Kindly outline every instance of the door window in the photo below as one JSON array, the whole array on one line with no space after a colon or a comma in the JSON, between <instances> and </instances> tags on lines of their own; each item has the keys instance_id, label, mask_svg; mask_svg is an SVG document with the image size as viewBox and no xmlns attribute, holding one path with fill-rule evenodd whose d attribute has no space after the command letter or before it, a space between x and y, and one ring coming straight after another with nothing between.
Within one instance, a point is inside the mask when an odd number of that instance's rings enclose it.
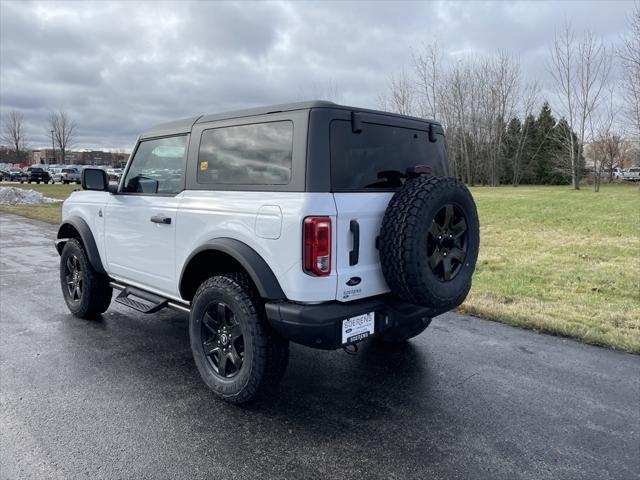
<instances>
[{"instance_id":1,"label":"door window","mask_svg":"<svg viewBox=\"0 0 640 480\"><path fill-rule=\"evenodd\" d=\"M128 169L122 189L123 192L151 194L176 194L183 190L183 162L185 157L187 145L187 136L183 135L142 141L139 145Z\"/></svg>"}]
</instances>

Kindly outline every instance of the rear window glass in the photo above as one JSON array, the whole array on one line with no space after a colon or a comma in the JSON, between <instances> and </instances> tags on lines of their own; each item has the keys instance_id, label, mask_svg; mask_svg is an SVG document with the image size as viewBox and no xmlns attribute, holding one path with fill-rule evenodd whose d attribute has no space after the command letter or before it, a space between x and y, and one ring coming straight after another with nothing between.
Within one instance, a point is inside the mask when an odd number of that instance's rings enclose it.
<instances>
[{"instance_id":1,"label":"rear window glass","mask_svg":"<svg viewBox=\"0 0 640 480\"><path fill-rule=\"evenodd\" d=\"M291 177L293 138L293 121L280 121L265 123L227 127L205 130L202 134L199 153L197 179L198 183L211 184L259 185L280 185L289 184Z\"/></svg>"},{"instance_id":2,"label":"rear window glass","mask_svg":"<svg viewBox=\"0 0 640 480\"><path fill-rule=\"evenodd\" d=\"M332 187L333 191L394 190L401 186L407 168L419 165L432 164L435 159L429 157L429 153L434 154L435 144L429 143L427 131L369 123L363 123L362 133L353 133L350 121L334 120L331 124L331 171Z\"/></svg>"}]
</instances>

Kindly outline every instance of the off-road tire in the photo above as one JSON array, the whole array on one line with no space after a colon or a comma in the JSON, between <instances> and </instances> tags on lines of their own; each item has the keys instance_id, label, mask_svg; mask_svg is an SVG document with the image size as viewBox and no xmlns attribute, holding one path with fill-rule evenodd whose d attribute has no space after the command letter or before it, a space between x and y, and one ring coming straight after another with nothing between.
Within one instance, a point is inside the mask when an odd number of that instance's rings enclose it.
<instances>
[{"instance_id":1,"label":"off-road tire","mask_svg":"<svg viewBox=\"0 0 640 480\"><path fill-rule=\"evenodd\" d=\"M382 222L379 247L383 274L392 293L403 300L432 309L429 315L434 316L459 306L465 299L469 291L479 249L479 224L476 206L470 193L462 181L446 177L429 177L424 175L407 180L401 189L394 195L387 208ZM443 280L430 267L428 250L429 233L436 217L446 205L451 205L463 216L466 223L465 251L462 262L456 261L456 274L450 278Z\"/></svg>"},{"instance_id":2,"label":"off-road tire","mask_svg":"<svg viewBox=\"0 0 640 480\"><path fill-rule=\"evenodd\" d=\"M97 317L108 309L112 296L112 289L109 285L109 280L107 276L96 271L92 266L81 243L75 239L69 239L63 249L60 260L60 281L64 299L70 311L76 316L83 319L92 319ZM67 263L73 256L77 259L79 267L82 289L78 299L72 298L68 285L68 274Z\"/></svg>"},{"instance_id":3,"label":"off-road tire","mask_svg":"<svg viewBox=\"0 0 640 480\"><path fill-rule=\"evenodd\" d=\"M248 277L242 273L226 273L209 278L200 285L193 299L189 322L190 340L194 361L203 380L216 395L225 400L237 404L246 403L269 392L275 388L285 373L289 356L289 342L275 333L267 322L262 301ZM225 303L233 314L233 318L242 327L244 354L242 365L236 375L230 378L224 378L212 366L202 344L203 338L203 328L202 323L206 312L216 303Z\"/></svg>"}]
</instances>

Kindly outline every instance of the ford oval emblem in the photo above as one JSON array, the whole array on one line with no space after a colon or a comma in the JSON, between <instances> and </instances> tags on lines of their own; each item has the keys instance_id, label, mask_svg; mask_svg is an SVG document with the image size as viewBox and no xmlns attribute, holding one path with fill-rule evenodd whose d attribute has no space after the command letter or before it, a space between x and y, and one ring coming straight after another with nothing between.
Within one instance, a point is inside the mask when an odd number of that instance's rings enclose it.
<instances>
[{"instance_id":1,"label":"ford oval emblem","mask_svg":"<svg viewBox=\"0 0 640 480\"><path fill-rule=\"evenodd\" d=\"M354 286L359 284L361 282L361 278L359 277L351 277L346 283L346 285L350 286Z\"/></svg>"}]
</instances>

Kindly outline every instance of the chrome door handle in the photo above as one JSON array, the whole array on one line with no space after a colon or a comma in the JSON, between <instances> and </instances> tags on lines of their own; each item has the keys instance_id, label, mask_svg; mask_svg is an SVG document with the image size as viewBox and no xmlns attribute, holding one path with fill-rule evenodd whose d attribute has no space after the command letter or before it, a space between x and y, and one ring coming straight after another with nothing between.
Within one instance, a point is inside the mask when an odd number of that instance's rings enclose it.
<instances>
[{"instance_id":1,"label":"chrome door handle","mask_svg":"<svg viewBox=\"0 0 640 480\"><path fill-rule=\"evenodd\" d=\"M171 224L171 218L163 215L155 215L150 218L150 221L154 223L165 224Z\"/></svg>"}]
</instances>

